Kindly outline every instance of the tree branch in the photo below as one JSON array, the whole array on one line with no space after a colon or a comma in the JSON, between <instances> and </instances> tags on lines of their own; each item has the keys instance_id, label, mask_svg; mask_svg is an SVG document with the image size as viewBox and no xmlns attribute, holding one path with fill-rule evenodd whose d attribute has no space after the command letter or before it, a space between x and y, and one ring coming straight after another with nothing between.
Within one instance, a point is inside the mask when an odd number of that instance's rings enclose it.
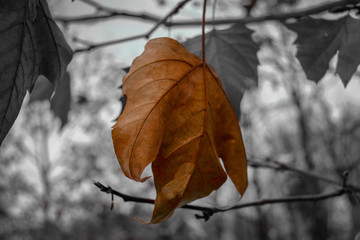
<instances>
[{"instance_id":1,"label":"tree branch","mask_svg":"<svg viewBox=\"0 0 360 240\"><path fill-rule=\"evenodd\" d=\"M238 23L244 23L242 24L261 22L273 20L280 21L284 21L288 19L297 18L301 18L303 17L328 11L333 12L340 12L341 8L345 11L352 9L358 9L359 6L355 6L360 3L360 0L341 0L333 2L322 4L309 8L288 13L284 13L272 14L256 17L246 17L241 19L237 18L222 19L218 20L207 21L206 25L220 25ZM201 25L201 21L199 20L197 21L182 21L166 22L165 25L170 27L181 26L197 26ZM349 6L350 7L344 7Z\"/></svg>"},{"instance_id":2,"label":"tree branch","mask_svg":"<svg viewBox=\"0 0 360 240\"><path fill-rule=\"evenodd\" d=\"M92 0L79 0L93 7L99 12L99 11L104 13L100 14L95 14L85 15L78 17L62 17L60 16L54 17L54 20L57 21L64 23L87 23L96 21L109 19L116 18L131 18L155 22L161 21L161 18L151 14L145 13L138 13L127 11L120 10L104 6Z\"/></svg>"},{"instance_id":3,"label":"tree branch","mask_svg":"<svg viewBox=\"0 0 360 240\"><path fill-rule=\"evenodd\" d=\"M248 158L248 162L249 166L256 168L270 168L276 170L292 171L308 177L316 179L333 184L338 186L342 186L342 183L336 181L332 179L327 178L316 173L310 172L312 171L307 171L299 169L283 163L281 163L275 160L269 160L264 162L262 161L257 161L249 159Z\"/></svg>"},{"instance_id":4,"label":"tree branch","mask_svg":"<svg viewBox=\"0 0 360 240\"><path fill-rule=\"evenodd\" d=\"M265 199L257 201L240 204L236 205L232 207L223 209L206 207L195 205L188 204L181 207L183 209L187 209L202 212L202 215L195 214L196 219L203 219L206 221L213 215L217 213L249 207L261 206L271 204L283 203L300 202L306 202L313 201L315 202L320 201L350 193L359 192L348 188L346 184L346 175L344 179L343 187L339 190L328 193L322 194L318 194L302 195L270 199ZM106 187L99 182L94 182L94 185L100 189L100 191L111 194L113 200L113 195L119 196L126 202L130 201L131 202L150 204L154 204L154 200L145 198L135 197L114 190L110 187Z\"/></svg>"},{"instance_id":5,"label":"tree branch","mask_svg":"<svg viewBox=\"0 0 360 240\"><path fill-rule=\"evenodd\" d=\"M57 17L56 20L68 23L94 20L108 19L114 17L129 17L152 21L156 22L155 26L152 29L145 33L124 38L107 41L99 43L88 43L88 47L75 50L76 53L93 50L94 49L130 41L143 38L149 38L154 31L160 26L163 25L168 27L201 26L201 21L179 21L169 22L168 19L179 11L189 0L185 0L179 3L177 7L170 12L162 19L148 14L141 14L119 11L118 10L105 7L91 0L80 0L91 5L101 11L107 12L106 14L100 15L94 15L94 17L89 16L85 16L77 18L65 18ZM338 1L319 5L307 9L295 11L290 13L285 13L273 14L257 17L233 18L217 20L210 20L205 23L208 25L221 25L237 23L244 23L242 24L261 22L273 20L282 21L293 18L299 18L328 11L338 12L341 10L347 11L350 9L360 8L356 5L360 3L360 0L340 0ZM77 39L74 40L78 42L84 42L84 41Z\"/></svg>"},{"instance_id":6,"label":"tree branch","mask_svg":"<svg viewBox=\"0 0 360 240\"><path fill-rule=\"evenodd\" d=\"M303 17L328 11L335 13L346 11L353 9L359 9L356 5L360 3L360 0L341 0L338 1L322 4L309 8L296 11L289 13L283 13L273 14L257 17L246 17L241 19L237 18L233 18L207 21L206 25L220 25L236 23L250 23L274 20L283 21L287 19ZM127 11L122 11L115 9L106 7L98 3L91 0L80 0L98 9L107 13L100 15L86 15L78 17L65 17L57 16L53 18L56 20L65 23L85 23L107 19L123 17L155 22L159 22L162 18L146 13L138 13ZM196 21L183 21L165 22L164 25L169 27L184 26L197 26L201 25L201 20Z\"/></svg>"},{"instance_id":7,"label":"tree branch","mask_svg":"<svg viewBox=\"0 0 360 240\"><path fill-rule=\"evenodd\" d=\"M158 21L149 31L143 34L136 35L129 37L104 42L100 43L91 43L87 41L79 39L74 39L74 41L82 43L87 43L88 47L80 49L75 50L74 53L76 53L93 50L93 49L107 46L111 45L125 42L138 39L144 38L148 39L153 33L154 32L172 16L179 12L179 11L184 5L190 1L191 0L183 0L163 18ZM87 2L91 0L81 0Z\"/></svg>"},{"instance_id":8,"label":"tree branch","mask_svg":"<svg viewBox=\"0 0 360 240\"><path fill-rule=\"evenodd\" d=\"M139 14L123 11L125 12L112 12L94 15L94 14L85 15L78 17L67 17L55 16L53 20L66 24L72 23L70 24L83 23L87 24L90 23L104 20L108 20L118 18L131 18L148 21L152 22L156 22L161 20L161 19L155 16L150 15L146 14Z\"/></svg>"},{"instance_id":9,"label":"tree branch","mask_svg":"<svg viewBox=\"0 0 360 240\"><path fill-rule=\"evenodd\" d=\"M139 39L144 38L148 35L146 34L138 34L140 35L136 35L128 37L115 40L107 41L99 43L93 43L82 39L76 38L73 39L73 41L84 44L88 45L87 47L74 50L74 54L82 52L84 52L96 49L97 48L105 47L111 45L117 44L130 41Z\"/></svg>"},{"instance_id":10,"label":"tree branch","mask_svg":"<svg viewBox=\"0 0 360 240\"><path fill-rule=\"evenodd\" d=\"M248 159L248 165L255 168L270 168L276 170L281 170L294 172L304 176L319 180L325 182L338 186L343 186L343 182L340 182L326 177L321 175L318 173L311 171L307 171L300 169L294 167L280 162L275 160L262 161L258 161L250 159ZM347 187L353 191L360 192L360 187L355 186L347 183Z\"/></svg>"},{"instance_id":11,"label":"tree branch","mask_svg":"<svg viewBox=\"0 0 360 240\"><path fill-rule=\"evenodd\" d=\"M178 13L181 8L183 8L183 6L191 0L185 0L181 2L176 7L167 14L164 18L157 22L157 24L147 33L146 38L149 38L152 33L160 26L166 22L170 17Z\"/></svg>"}]
</instances>

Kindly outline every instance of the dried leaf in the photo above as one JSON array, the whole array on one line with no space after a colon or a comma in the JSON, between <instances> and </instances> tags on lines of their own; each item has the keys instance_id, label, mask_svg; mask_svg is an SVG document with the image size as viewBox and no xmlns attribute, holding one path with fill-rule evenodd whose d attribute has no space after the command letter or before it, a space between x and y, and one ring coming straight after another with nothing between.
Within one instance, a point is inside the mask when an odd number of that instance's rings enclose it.
<instances>
[{"instance_id":1,"label":"dried leaf","mask_svg":"<svg viewBox=\"0 0 360 240\"><path fill-rule=\"evenodd\" d=\"M151 163L157 195L151 223L156 223L164 221L172 215L175 209L196 199L204 197L220 187L225 181L227 176L220 163L219 156L222 160L226 171L240 193L243 194L247 186L246 155L237 118L226 96L219 79L213 70L196 56L190 53L177 41L167 38L159 38L148 42L142 55L135 59L129 72L123 79L123 95L127 96L126 105L112 132L114 148L121 167L126 176L137 181L144 181L149 177L141 177L145 167Z\"/></svg>"}]
</instances>

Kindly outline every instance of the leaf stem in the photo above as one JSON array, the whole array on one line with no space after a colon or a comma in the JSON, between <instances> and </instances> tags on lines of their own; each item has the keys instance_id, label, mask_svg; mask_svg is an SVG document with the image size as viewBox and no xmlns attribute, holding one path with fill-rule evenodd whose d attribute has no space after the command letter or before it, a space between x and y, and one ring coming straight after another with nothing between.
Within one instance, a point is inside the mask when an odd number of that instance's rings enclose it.
<instances>
[{"instance_id":1,"label":"leaf stem","mask_svg":"<svg viewBox=\"0 0 360 240\"><path fill-rule=\"evenodd\" d=\"M205 25L206 21L205 18L206 14L206 10L207 0L204 0L203 7L202 24L202 62L204 63L206 62L205 53Z\"/></svg>"},{"instance_id":2,"label":"leaf stem","mask_svg":"<svg viewBox=\"0 0 360 240\"><path fill-rule=\"evenodd\" d=\"M212 8L212 20L214 23L215 19L216 8L218 0L214 0ZM217 25L212 25L213 29L214 30L215 30L215 26Z\"/></svg>"}]
</instances>

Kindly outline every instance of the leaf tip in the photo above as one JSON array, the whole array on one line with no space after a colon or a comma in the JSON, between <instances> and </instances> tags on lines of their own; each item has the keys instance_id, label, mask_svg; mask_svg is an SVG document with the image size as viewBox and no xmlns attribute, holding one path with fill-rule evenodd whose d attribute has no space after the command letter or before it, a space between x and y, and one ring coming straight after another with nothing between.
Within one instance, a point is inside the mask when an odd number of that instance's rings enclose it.
<instances>
[{"instance_id":1,"label":"leaf tip","mask_svg":"<svg viewBox=\"0 0 360 240\"><path fill-rule=\"evenodd\" d=\"M147 176L143 178L138 178L139 180L139 182L144 182L148 180L150 177L151 179L151 176Z\"/></svg>"}]
</instances>

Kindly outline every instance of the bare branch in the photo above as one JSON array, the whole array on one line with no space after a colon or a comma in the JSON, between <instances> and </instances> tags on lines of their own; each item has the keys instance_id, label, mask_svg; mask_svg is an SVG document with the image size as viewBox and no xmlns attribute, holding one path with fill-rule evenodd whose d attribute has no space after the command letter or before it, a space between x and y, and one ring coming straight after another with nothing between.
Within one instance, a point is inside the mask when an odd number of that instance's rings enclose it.
<instances>
[{"instance_id":1,"label":"bare branch","mask_svg":"<svg viewBox=\"0 0 360 240\"><path fill-rule=\"evenodd\" d=\"M161 18L155 16L150 14L144 13L136 13L127 11L123 11L113 8L107 7L93 0L79 0L93 7L99 11L105 12L113 15L114 16L120 16L134 18L138 18L142 20L147 20L154 21L156 22L161 20Z\"/></svg>"},{"instance_id":2,"label":"bare branch","mask_svg":"<svg viewBox=\"0 0 360 240\"><path fill-rule=\"evenodd\" d=\"M93 43L82 39L74 38L76 39L72 39L76 42L88 45L87 47L78 49L77 49L73 52L76 53L93 50L94 49L108 46L134 40L144 38L146 37L146 34L138 34L140 35L136 35L129 37L119 39L110 41L106 41L101 43Z\"/></svg>"},{"instance_id":3,"label":"bare branch","mask_svg":"<svg viewBox=\"0 0 360 240\"><path fill-rule=\"evenodd\" d=\"M100 4L92 0L79 0L93 7L99 12L103 12L104 13L98 15L98 14L85 15L78 17L64 17L58 16L53 18L57 21L65 23L87 23L106 19L117 18L132 18L141 20L145 20L154 22L158 22L162 19L158 17L151 14L145 13L138 13L127 11L119 10L114 8L110 8Z\"/></svg>"},{"instance_id":4,"label":"bare branch","mask_svg":"<svg viewBox=\"0 0 360 240\"><path fill-rule=\"evenodd\" d=\"M223 212L231 210L239 209L249 207L259 206L263 205L281 203L301 202L312 201L319 201L335 197L340 196L348 192L348 191L344 189L339 190L328 193L322 194L318 194L300 195L288 197L273 199L265 199L257 201L246 203L240 204L230 208L226 209L218 209L217 212Z\"/></svg>"},{"instance_id":5,"label":"bare branch","mask_svg":"<svg viewBox=\"0 0 360 240\"><path fill-rule=\"evenodd\" d=\"M281 170L294 172L310 178L316 179L325 182L338 186L343 186L343 183L321 175L320 174L313 171L299 169L284 163L278 162L280 161L272 160L268 159L268 161L257 161L252 159L248 159L248 165L255 168L270 168L276 170ZM360 192L360 187L354 186L350 184L346 184L348 188L354 191Z\"/></svg>"},{"instance_id":6,"label":"bare branch","mask_svg":"<svg viewBox=\"0 0 360 240\"><path fill-rule=\"evenodd\" d=\"M356 9L360 6L355 6L360 3L360 0L342 0L323 4L302 10L294 11L295 12L283 13L271 14L263 16L255 17L246 17L241 19L237 18L222 19L218 20L207 21L206 25L223 25L237 23L244 23L242 24L261 22L273 20L280 21L284 21L288 19L305 17L311 15L317 14L328 11L332 12L333 9L338 9L345 6L352 5L351 7L346 8L346 10L352 9ZM181 26L198 26L202 23L199 19L198 21L182 21L166 22L165 25L170 27Z\"/></svg>"},{"instance_id":7,"label":"bare branch","mask_svg":"<svg viewBox=\"0 0 360 240\"><path fill-rule=\"evenodd\" d=\"M315 202L332 198L345 194L359 192L349 188L346 184L346 178L344 177L343 187L339 190L328 193L322 194L318 194L302 195L271 199L265 199L257 201L240 204L234 206L230 208L223 209L206 207L195 205L188 204L181 207L181 208L186 209L202 212L203 215L194 215L199 219L203 219L206 221L213 215L216 213L239 209L249 207L261 206L271 204L283 203L300 202L306 202L313 201ZM154 200L145 198L135 197L114 190L110 187L106 187L99 182L94 182L95 187L96 186L103 192L121 197L125 202L129 201L132 202L150 204L154 204Z\"/></svg>"},{"instance_id":8,"label":"bare branch","mask_svg":"<svg viewBox=\"0 0 360 240\"><path fill-rule=\"evenodd\" d=\"M77 24L83 23L87 24L90 23L105 20L109 20L117 18L131 18L148 21L152 22L156 22L161 20L161 19L155 16L150 15L146 14L139 14L123 11L125 12L114 12L98 14L94 15L94 14L85 15L78 17L64 17L58 16L54 17L54 20L66 24L70 24L68 23L74 24L79 23Z\"/></svg>"},{"instance_id":9,"label":"bare branch","mask_svg":"<svg viewBox=\"0 0 360 240\"><path fill-rule=\"evenodd\" d=\"M342 183L338 182L335 180L327 178L311 171L307 171L293 167L289 165L279 162L275 160L269 160L264 162L262 161L250 160L249 158L248 162L249 166L256 168L269 168L277 170L282 170L295 172L305 176L317 179L326 182L330 183L335 185L342 186Z\"/></svg>"},{"instance_id":10,"label":"bare branch","mask_svg":"<svg viewBox=\"0 0 360 240\"><path fill-rule=\"evenodd\" d=\"M75 39L74 40L78 42L84 43L86 42L88 46L88 47L82 49L78 49L74 51L76 53L93 50L93 49L107 46L111 45L125 42L138 39L144 38L148 39L153 33L172 16L179 12L179 11L184 5L190 1L191 0L183 0L163 18L159 21L147 32L143 34L136 35L129 37L119 39L100 43L91 43L83 40ZM90 0L81 0L87 2Z\"/></svg>"},{"instance_id":11,"label":"bare branch","mask_svg":"<svg viewBox=\"0 0 360 240\"><path fill-rule=\"evenodd\" d=\"M179 4L162 19L158 22L157 23L147 34L146 38L149 38L152 33L160 26L166 22L170 17L178 13L181 8L187 3L191 0L185 0L179 3Z\"/></svg>"}]
</instances>

